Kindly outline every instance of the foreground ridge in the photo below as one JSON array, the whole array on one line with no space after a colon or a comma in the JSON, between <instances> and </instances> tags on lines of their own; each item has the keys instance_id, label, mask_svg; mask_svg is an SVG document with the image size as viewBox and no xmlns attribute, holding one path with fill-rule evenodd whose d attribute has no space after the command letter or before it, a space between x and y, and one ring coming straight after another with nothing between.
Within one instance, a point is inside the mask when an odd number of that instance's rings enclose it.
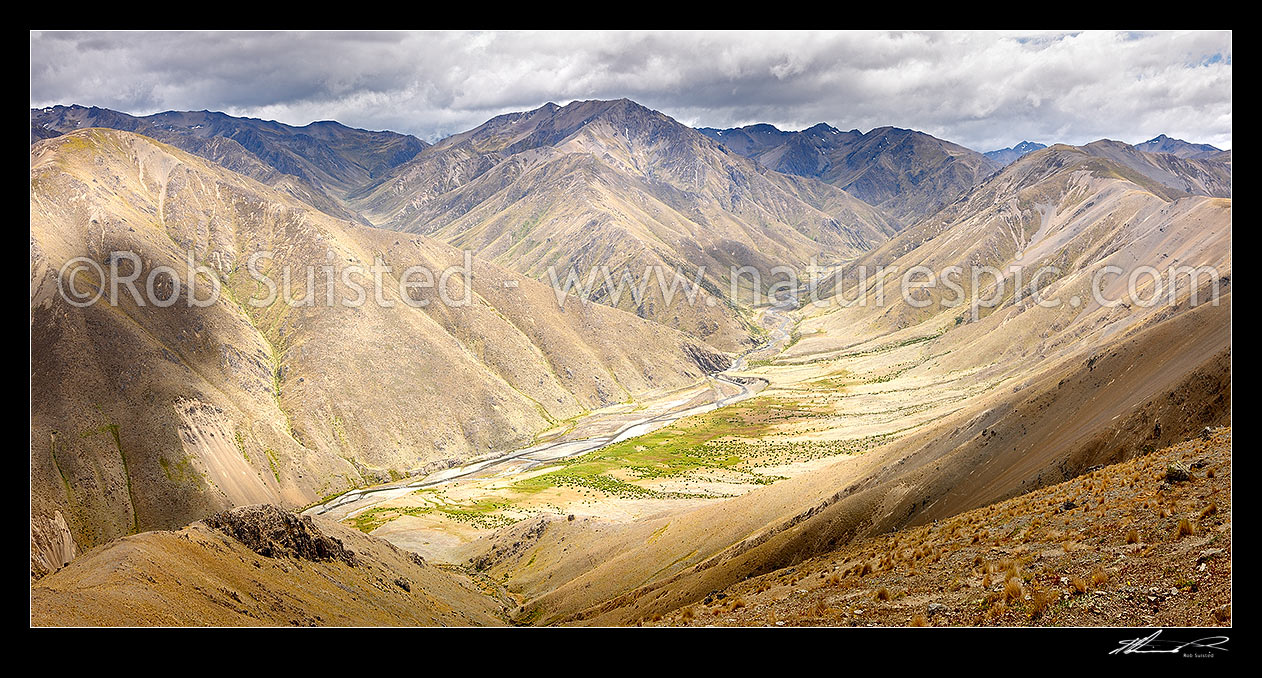
<instances>
[{"instance_id":1,"label":"foreground ridge","mask_svg":"<svg viewBox=\"0 0 1262 678\"><path fill-rule=\"evenodd\" d=\"M421 557L327 520L297 515L272 505L251 505L222 512L176 531L155 531L125 537L93 550L32 585L32 626L503 626L506 601L495 596L493 588L454 569L427 564Z\"/></svg>"}]
</instances>

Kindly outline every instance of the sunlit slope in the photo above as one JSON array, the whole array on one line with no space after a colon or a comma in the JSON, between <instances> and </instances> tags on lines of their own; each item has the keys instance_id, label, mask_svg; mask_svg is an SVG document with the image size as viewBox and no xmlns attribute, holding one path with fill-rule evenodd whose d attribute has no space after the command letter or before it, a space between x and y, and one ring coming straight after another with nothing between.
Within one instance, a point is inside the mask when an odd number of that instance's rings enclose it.
<instances>
[{"instance_id":1,"label":"sunlit slope","mask_svg":"<svg viewBox=\"0 0 1262 678\"><path fill-rule=\"evenodd\" d=\"M175 531L148 532L118 539L32 585L32 624L38 626L504 626L504 602L483 592L484 586L457 572L442 569L389 544L322 519L300 518L271 505L256 505L224 512Z\"/></svg>"},{"instance_id":2,"label":"sunlit slope","mask_svg":"<svg viewBox=\"0 0 1262 678\"><path fill-rule=\"evenodd\" d=\"M334 219L252 180L131 132L91 129L40 142L31 149L32 515L45 541L56 541L58 511L81 549L136 530L177 526L226 506L267 501L296 507L343 489L530 443L537 432L584 411L629 399L647 391L693 384L725 361L716 351L683 334L598 304L558 303L550 288L475 258L468 306L446 306L435 287L411 289L410 298L424 308L405 304L397 280L407 267L422 266L440 280L443 271L466 264L461 252L427 238L359 227ZM197 298L206 300L212 275L222 281L225 292L208 308L189 307L184 296L168 308L139 304L122 288L120 304L74 308L58 293L57 270L73 257L87 257L107 271L114 251L133 251L143 260L139 291L155 266L169 265L186 281L186 253L209 270L199 275ZM316 269L309 294L305 266L371 266L375 260L390 265L381 288L383 305L376 304L370 275L355 275L367 298L356 308L353 291ZM311 305L251 306L268 291L246 268L251 254L270 251L257 265L285 299L311 299ZM449 299L462 300L462 272L446 278ZM77 285L90 291L98 282L90 271ZM154 288L169 296L169 279L160 275ZM288 291L282 273L288 266L293 272ZM130 273L131 262L119 260L120 273Z\"/></svg>"},{"instance_id":3,"label":"sunlit slope","mask_svg":"<svg viewBox=\"0 0 1262 678\"><path fill-rule=\"evenodd\" d=\"M1045 369L1015 390L1005 383L931 425L859 457L692 512L629 524L547 521L544 530L523 524L479 546L489 574L508 577L509 587L527 598L517 618L530 623L627 624L689 604L746 577L789 566L848 540L945 517L1076 475L1095 465L1130 457L1194 434L1201 426L1225 424L1230 414L1230 361L1225 306L1203 306L1100 347L1090 358L1066 360Z\"/></svg>"},{"instance_id":4,"label":"sunlit slope","mask_svg":"<svg viewBox=\"0 0 1262 678\"><path fill-rule=\"evenodd\" d=\"M1127 167L1078 149L1056 147L1025 156L950 207L855 262L870 268L898 265L885 281L886 302L879 305L875 283L856 285L850 272L831 290L860 306L811 308L796 329L800 339L766 370L838 375L842 397L867 398L880 392L909 410L937 400L943 391L962 394L933 420L919 421L884 446L823 469L694 511L629 524L549 523L535 535L525 525L471 549L470 555L528 599L519 617L532 623L627 623L688 604L749 575L787 566L855 537L938 519L1073 476L1096 464L1122 459L1186 438L1207 425L1226 423L1230 412L1231 199L1171 194L1167 187ZM994 275L962 284L965 301L975 292L996 303L977 307L943 305L946 289L921 290L912 298L931 303L918 309L899 298L899 276L917 264L938 272L949 266L990 266L1005 276L1005 292L998 293ZM1180 275L1152 306L1126 300L1129 273L1142 265L1164 273L1172 267L1213 266L1219 277ZM1026 283L1041 265L1058 268L1036 285L1043 298L1062 302L1044 309L1027 290L1016 300L1014 266L1024 266ZM1106 306L1092 299L1093 276L1107 265L1122 271L1095 280ZM1154 283L1147 275L1135 284L1140 299L1153 299ZM877 377L863 380L845 378L853 370Z\"/></svg>"},{"instance_id":5,"label":"sunlit slope","mask_svg":"<svg viewBox=\"0 0 1262 678\"><path fill-rule=\"evenodd\" d=\"M1170 195L1167 187L1109 160L1072 147L1058 146L1028 154L959 202L901 234L821 285L818 305L806 305L812 317L798 328L804 339L789 350L787 357L843 354L876 343L915 340L945 334L934 346L958 350L946 360L961 368L976 362L1037 361L1103 341L1147 319L1171 314L1169 300L1183 298L1195 285L1200 301L1212 298L1211 276L1201 267L1213 267L1218 273L1220 290L1231 281L1231 199ZM934 273L935 286L908 290L912 305L901 298L903 279L922 284L928 272L908 273L919 265ZM1161 275L1159 283L1148 273L1134 274L1145 266ZM1133 280L1137 303L1128 301Z\"/></svg>"},{"instance_id":6,"label":"sunlit slope","mask_svg":"<svg viewBox=\"0 0 1262 678\"><path fill-rule=\"evenodd\" d=\"M262 182L338 218L360 220L342 201L347 193L369 183L414 156L428 144L412 136L386 131L377 132L351 128L334 121L322 121L299 127L259 119L238 117L210 111L168 111L147 116L134 116L107 109L73 105L31 109L32 141L92 127L110 128L138 133L170 144Z\"/></svg>"}]
</instances>

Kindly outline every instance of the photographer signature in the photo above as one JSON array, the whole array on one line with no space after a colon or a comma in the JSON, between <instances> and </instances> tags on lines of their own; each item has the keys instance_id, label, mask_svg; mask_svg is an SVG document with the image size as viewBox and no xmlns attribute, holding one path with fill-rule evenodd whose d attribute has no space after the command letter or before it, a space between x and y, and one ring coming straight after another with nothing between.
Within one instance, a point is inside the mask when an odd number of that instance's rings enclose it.
<instances>
[{"instance_id":1,"label":"photographer signature","mask_svg":"<svg viewBox=\"0 0 1262 678\"><path fill-rule=\"evenodd\" d=\"M1192 641L1184 641L1162 640L1158 638L1163 631L1159 630L1146 637L1120 641L1120 646L1112 650L1109 654L1177 654L1188 648L1194 649L1227 650L1223 645L1230 639L1225 636L1211 636Z\"/></svg>"}]
</instances>

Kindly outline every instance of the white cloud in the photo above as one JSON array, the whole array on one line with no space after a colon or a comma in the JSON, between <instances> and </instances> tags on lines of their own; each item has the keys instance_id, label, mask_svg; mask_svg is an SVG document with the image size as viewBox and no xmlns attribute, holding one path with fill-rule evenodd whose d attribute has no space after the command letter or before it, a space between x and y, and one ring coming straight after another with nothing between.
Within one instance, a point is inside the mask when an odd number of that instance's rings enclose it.
<instances>
[{"instance_id":1,"label":"white cloud","mask_svg":"<svg viewBox=\"0 0 1262 678\"><path fill-rule=\"evenodd\" d=\"M513 32L509 33L31 33L31 106L78 102L140 114L172 109L210 109L298 124L332 118L353 126L409 132L430 140L476 126L493 115L576 99L628 97L694 125L727 126L764 121L795 130L822 121L844 129L889 125L916 128L984 151L1026 139L1082 143L1104 137L1139 143L1160 133L1228 148L1231 144L1231 32L1086 33L878 32L810 33L734 32L676 33Z\"/></svg>"}]
</instances>

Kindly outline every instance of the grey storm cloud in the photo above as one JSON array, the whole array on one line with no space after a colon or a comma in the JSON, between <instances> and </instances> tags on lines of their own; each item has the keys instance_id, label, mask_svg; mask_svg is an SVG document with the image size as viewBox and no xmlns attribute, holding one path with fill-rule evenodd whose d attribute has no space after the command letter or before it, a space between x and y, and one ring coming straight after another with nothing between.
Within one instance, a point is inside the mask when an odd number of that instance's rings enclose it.
<instances>
[{"instance_id":1,"label":"grey storm cloud","mask_svg":"<svg viewBox=\"0 0 1262 678\"><path fill-rule=\"evenodd\" d=\"M332 119L357 127L408 132L431 141L475 126L495 115L580 99L628 97L691 125L723 127L765 122L790 130L825 122L840 128L867 130L884 124L917 129L984 151L1028 140L1079 144L1105 137L1136 143L1160 134L1231 148L1231 31L1031 33L951 32L311 32L35 32L31 33L31 106L83 103L141 115L171 109L206 109L297 124Z\"/></svg>"}]
</instances>

